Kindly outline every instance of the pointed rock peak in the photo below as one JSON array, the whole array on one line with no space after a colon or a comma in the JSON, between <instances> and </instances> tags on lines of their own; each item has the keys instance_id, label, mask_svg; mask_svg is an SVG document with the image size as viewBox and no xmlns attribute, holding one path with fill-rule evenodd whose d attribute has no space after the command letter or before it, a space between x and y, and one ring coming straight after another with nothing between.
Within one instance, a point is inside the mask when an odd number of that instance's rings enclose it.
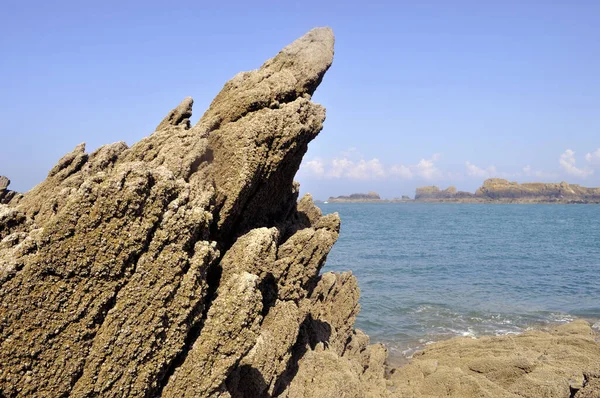
<instances>
[{"instance_id":1,"label":"pointed rock peak","mask_svg":"<svg viewBox=\"0 0 600 398\"><path fill-rule=\"evenodd\" d=\"M192 111L193 101L192 97L186 97L183 101L166 116L157 127L156 130L157 131L170 127L178 126L183 125L185 129L189 129L191 125L189 119L192 115Z\"/></svg>"},{"instance_id":2,"label":"pointed rock peak","mask_svg":"<svg viewBox=\"0 0 600 398\"><path fill-rule=\"evenodd\" d=\"M49 172L48 177L51 177L56 175L60 172L66 169L69 169L68 175L77 170L87 161L87 154L85 154L86 143L80 143L75 147L73 151L63 156L58 162L56 166Z\"/></svg>"},{"instance_id":3,"label":"pointed rock peak","mask_svg":"<svg viewBox=\"0 0 600 398\"><path fill-rule=\"evenodd\" d=\"M285 103L290 103L301 97L312 95L320 83L332 63L334 54L334 36L331 28L315 28L283 49L273 58L267 61L257 70L238 74L227 82L198 123L196 127L200 135L206 135L228 123L233 122L251 113L266 108L276 109Z\"/></svg>"},{"instance_id":4,"label":"pointed rock peak","mask_svg":"<svg viewBox=\"0 0 600 398\"><path fill-rule=\"evenodd\" d=\"M3 176L0 175L0 190L6 190L9 185L10 185L10 181L7 177Z\"/></svg>"},{"instance_id":5,"label":"pointed rock peak","mask_svg":"<svg viewBox=\"0 0 600 398\"><path fill-rule=\"evenodd\" d=\"M264 64L263 68L280 70L285 68L292 70L298 81L302 86L298 87L300 95L305 92L312 95L320 83L322 78L333 62L335 41L333 31L327 27L313 29L286 47L275 57Z\"/></svg>"}]
</instances>

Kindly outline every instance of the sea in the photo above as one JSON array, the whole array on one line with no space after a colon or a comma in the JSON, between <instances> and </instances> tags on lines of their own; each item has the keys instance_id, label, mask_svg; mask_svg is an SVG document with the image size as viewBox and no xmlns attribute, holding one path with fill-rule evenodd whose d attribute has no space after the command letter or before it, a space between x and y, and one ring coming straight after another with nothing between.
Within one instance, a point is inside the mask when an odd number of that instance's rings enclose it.
<instances>
[{"instance_id":1,"label":"sea","mask_svg":"<svg viewBox=\"0 0 600 398\"><path fill-rule=\"evenodd\" d=\"M355 326L371 336L371 341L386 344L392 360L400 363L428 344L455 336L508 335L532 329L544 328L582 318L588 319L600 332L600 205L382 203L319 203L323 213L339 212L342 222L339 239L328 256L324 271L351 271L358 279L361 292L361 310Z\"/></svg>"}]
</instances>

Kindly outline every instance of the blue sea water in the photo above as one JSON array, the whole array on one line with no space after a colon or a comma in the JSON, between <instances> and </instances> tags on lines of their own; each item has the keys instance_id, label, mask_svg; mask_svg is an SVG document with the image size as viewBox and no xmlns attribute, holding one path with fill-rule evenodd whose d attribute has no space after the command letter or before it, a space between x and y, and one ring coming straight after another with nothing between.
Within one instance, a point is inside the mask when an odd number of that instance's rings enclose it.
<instances>
[{"instance_id":1,"label":"blue sea water","mask_svg":"<svg viewBox=\"0 0 600 398\"><path fill-rule=\"evenodd\" d=\"M371 336L372 341L386 344L392 356L407 357L428 343L458 335L471 336L508 334L582 318L589 320L600 329L600 205L421 204L417 203L355 204L319 204L324 213L339 212L342 222L340 237L327 259L324 271L351 271L357 276L361 290L361 309L356 326Z\"/></svg>"}]
</instances>

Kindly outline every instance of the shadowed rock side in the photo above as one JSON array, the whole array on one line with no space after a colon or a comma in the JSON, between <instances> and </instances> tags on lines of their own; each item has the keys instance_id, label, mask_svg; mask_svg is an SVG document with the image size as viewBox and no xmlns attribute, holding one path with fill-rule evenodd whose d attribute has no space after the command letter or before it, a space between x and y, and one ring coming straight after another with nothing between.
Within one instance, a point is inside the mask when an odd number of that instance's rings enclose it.
<instances>
[{"instance_id":1,"label":"shadowed rock side","mask_svg":"<svg viewBox=\"0 0 600 398\"><path fill-rule=\"evenodd\" d=\"M334 38L329 28L311 30L255 71L241 73L227 83L195 127L189 124L193 100L188 98L166 116L154 133L130 147L120 141L87 154L83 143L62 158L43 182L21 197L7 190L9 179L0 180L0 396L79 397L130 397L305 396L304 387L294 387L295 379L304 380L313 370L310 361L338 361L360 386L377 376L378 385L384 385L382 347L371 348L363 334L358 344L352 327L358 308L358 286L352 274L318 274L339 234L340 220L336 213L324 217L308 195L298 202L298 185L292 181L309 143L321 131L326 110L309 99L332 63ZM378 374L366 365L370 357L380 361Z\"/></svg>"},{"instance_id":2,"label":"shadowed rock side","mask_svg":"<svg viewBox=\"0 0 600 398\"><path fill-rule=\"evenodd\" d=\"M20 198L20 194L14 191L9 190L8 187L10 184L10 180L6 177L0 175L0 204L8 204L14 199L16 203Z\"/></svg>"},{"instance_id":3,"label":"shadowed rock side","mask_svg":"<svg viewBox=\"0 0 600 398\"><path fill-rule=\"evenodd\" d=\"M298 201L298 184L292 181L310 141L321 131L326 110L309 99L333 61L333 33L327 28L311 30L255 71L239 74L227 83L195 127L190 125L192 101L189 97L165 117L154 133L130 147L122 142L106 145L89 154L82 143L61 159L42 183L23 195L15 194L0 204L0 397L341 397L386 397L394 394L384 376L385 347L369 344L369 337L353 327L359 308L357 279L350 273L319 273L340 231L338 214L322 215L308 194ZM9 180L0 179L0 192L5 199ZM589 386L596 382L595 373L588 373Z\"/></svg>"},{"instance_id":4,"label":"shadowed rock side","mask_svg":"<svg viewBox=\"0 0 600 398\"><path fill-rule=\"evenodd\" d=\"M444 202L485 203L600 203L600 188L588 188L575 184L570 184L566 182L556 183L525 183L521 184L498 178L491 178L484 181L483 185L473 193L458 191L453 186L441 191L436 185L416 188L415 201Z\"/></svg>"}]
</instances>

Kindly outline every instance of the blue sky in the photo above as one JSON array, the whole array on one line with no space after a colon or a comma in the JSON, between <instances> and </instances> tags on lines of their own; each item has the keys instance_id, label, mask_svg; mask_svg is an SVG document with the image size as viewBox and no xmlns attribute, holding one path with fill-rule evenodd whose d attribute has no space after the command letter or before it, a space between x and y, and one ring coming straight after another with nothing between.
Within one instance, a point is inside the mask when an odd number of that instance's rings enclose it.
<instances>
[{"instance_id":1,"label":"blue sky","mask_svg":"<svg viewBox=\"0 0 600 398\"><path fill-rule=\"evenodd\" d=\"M328 108L324 131L311 145L297 178L316 198L373 190L388 198L413 193L416 186L435 184L473 191L487 177L496 176L518 181L567 181L588 186L600 186L600 1L442 1L336 2L316 1L288 2L234 1L208 2L98 1L3 1L0 16L0 121L0 173L11 177L13 189L25 191L41 181L58 159L80 142L86 142L88 152L106 143L124 140L130 145L150 133L165 114L187 96L195 98L193 123L200 117L224 83L239 71L255 69L289 43L315 26L331 26L337 38L334 64L313 99Z\"/></svg>"}]
</instances>

